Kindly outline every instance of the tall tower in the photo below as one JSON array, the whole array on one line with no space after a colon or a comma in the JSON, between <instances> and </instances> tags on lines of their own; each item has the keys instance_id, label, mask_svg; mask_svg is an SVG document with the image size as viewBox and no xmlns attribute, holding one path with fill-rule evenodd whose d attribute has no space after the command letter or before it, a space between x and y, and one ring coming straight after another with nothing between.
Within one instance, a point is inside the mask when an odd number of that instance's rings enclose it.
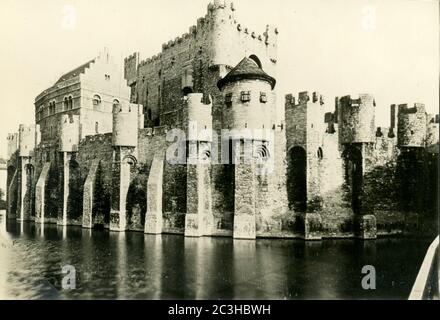
<instances>
[{"instance_id":1,"label":"tall tower","mask_svg":"<svg viewBox=\"0 0 440 320\"><path fill-rule=\"evenodd\" d=\"M187 147L187 212L185 218L185 236L196 237L210 235L213 228L213 221L212 208L211 179L210 172L212 156L212 100L208 103L203 103L203 93L194 93L188 95L185 105L185 125L188 149Z\"/></svg>"},{"instance_id":2,"label":"tall tower","mask_svg":"<svg viewBox=\"0 0 440 320\"><path fill-rule=\"evenodd\" d=\"M274 143L273 134L276 112L275 95L274 91L276 80L263 71L254 60L245 57L234 69L218 82L218 86L224 98L225 103L223 117L230 130L228 138L230 157L234 165L235 194L234 199L234 239L256 239L256 231L257 175L264 174L260 170L272 160L275 154L271 151Z\"/></svg>"},{"instance_id":3,"label":"tall tower","mask_svg":"<svg viewBox=\"0 0 440 320\"><path fill-rule=\"evenodd\" d=\"M424 104L416 103L411 107L406 104L402 104L398 106L397 141L397 146L400 151L397 163L399 194L400 210L410 212L418 212L420 213L427 212L426 205L427 200L426 196L430 194L432 188L429 187L430 176L428 167L426 166L427 160L427 154L425 148L428 142L427 137L428 118Z\"/></svg>"},{"instance_id":4,"label":"tall tower","mask_svg":"<svg viewBox=\"0 0 440 320\"><path fill-rule=\"evenodd\" d=\"M141 105L131 104L124 105L116 102L113 106L113 133L112 137L113 153L113 163L112 192L111 201L110 224L110 230L115 231L125 231L127 228L126 205L126 200L132 173L136 166L137 159L138 130L141 123L139 119L144 116L140 111Z\"/></svg>"},{"instance_id":5,"label":"tall tower","mask_svg":"<svg viewBox=\"0 0 440 320\"><path fill-rule=\"evenodd\" d=\"M297 100L292 94L286 95L285 109L287 148L287 189L289 209L295 212L300 212L304 217L305 226L304 229L304 237L308 239L316 239L320 237L308 226L315 226L320 225L320 216L317 209L321 208L322 202L320 188L322 184L320 180L320 172L323 162L323 137L326 131L324 119L324 115L325 109L323 96L316 92L311 93L307 92L300 92ZM309 223L313 220L316 223Z\"/></svg>"},{"instance_id":6,"label":"tall tower","mask_svg":"<svg viewBox=\"0 0 440 320\"><path fill-rule=\"evenodd\" d=\"M78 190L70 190L76 188L71 182L79 178L73 175L78 175L78 166L75 159L77 154L80 134L80 119L79 115L63 115L60 120L60 138L59 151L61 159L60 164L62 166L62 170L60 170L62 177L62 192L59 193L63 195L62 206L58 220L58 224L64 226L80 223L78 221L74 222L75 218L77 218L75 212L75 208L81 204L77 203L69 203L69 202Z\"/></svg>"},{"instance_id":7,"label":"tall tower","mask_svg":"<svg viewBox=\"0 0 440 320\"><path fill-rule=\"evenodd\" d=\"M38 138L39 125L19 125L18 142L18 160L19 168L17 168L19 173L18 177L19 181L19 186L18 209L17 207L18 215L17 219L20 221L29 221L33 214L35 198L33 190L35 186L35 168L32 161L34 156L35 147L39 143Z\"/></svg>"},{"instance_id":8,"label":"tall tower","mask_svg":"<svg viewBox=\"0 0 440 320\"><path fill-rule=\"evenodd\" d=\"M363 184L364 176L368 169L366 167L367 161L365 161L369 153L367 150L372 145L375 140L375 102L373 96L366 94L362 94L355 98L348 96L342 97L337 105L338 122L339 126L339 142L341 145L343 162L345 173L345 182L348 192L348 199L351 199L351 205L355 218L355 235L361 238L376 238L377 231L376 226L376 220L373 214L365 212L362 204Z\"/></svg>"},{"instance_id":9,"label":"tall tower","mask_svg":"<svg viewBox=\"0 0 440 320\"><path fill-rule=\"evenodd\" d=\"M424 104L415 103L413 107L408 107L408 104L403 104L399 105L398 112L398 128L397 132L398 142L398 147L402 149L403 148L421 148L425 147L426 142L427 128L427 116Z\"/></svg>"}]
</instances>

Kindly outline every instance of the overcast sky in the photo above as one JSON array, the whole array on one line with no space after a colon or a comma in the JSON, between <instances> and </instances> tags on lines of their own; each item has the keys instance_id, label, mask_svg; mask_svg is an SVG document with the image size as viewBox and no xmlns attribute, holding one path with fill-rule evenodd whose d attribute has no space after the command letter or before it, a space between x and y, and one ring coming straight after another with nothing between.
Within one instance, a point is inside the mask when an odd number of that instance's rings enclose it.
<instances>
[{"instance_id":1,"label":"overcast sky","mask_svg":"<svg viewBox=\"0 0 440 320\"><path fill-rule=\"evenodd\" d=\"M333 109L335 96L362 93L371 93L375 96L377 104L377 125L389 126L389 104L422 102L426 104L429 112L437 112L439 97L439 9L437 0L261 0L237 0L235 4L237 22L262 34L266 24L277 25L280 31L279 39L278 88L281 102L285 93L304 91L318 91L324 94L328 108ZM2 0L0 4L0 38L1 42L0 59L0 155L6 155L6 133L17 131L19 123L34 123L34 100L36 95L53 84L59 76L94 57L106 46L122 64L124 56L139 50L143 59L159 52L162 44L186 32L190 26L196 24L197 18L205 15L209 0L54 0Z\"/></svg>"}]
</instances>

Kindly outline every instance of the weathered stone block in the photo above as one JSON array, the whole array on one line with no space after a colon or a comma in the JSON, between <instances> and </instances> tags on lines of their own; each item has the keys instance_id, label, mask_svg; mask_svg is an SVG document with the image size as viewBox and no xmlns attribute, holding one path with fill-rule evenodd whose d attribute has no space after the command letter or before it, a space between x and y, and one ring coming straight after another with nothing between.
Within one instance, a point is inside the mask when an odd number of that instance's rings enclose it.
<instances>
[{"instance_id":1,"label":"weathered stone block","mask_svg":"<svg viewBox=\"0 0 440 320\"><path fill-rule=\"evenodd\" d=\"M185 236L188 237L201 237L204 235L205 231L203 217L201 214L186 214L185 219Z\"/></svg>"},{"instance_id":2,"label":"weathered stone block","mask_svg":"<svg viewBox=\"0 0 440 320\"><path fill-rule=\"evenodd\" d=\"M94 160L91 167L90 166L89 172L84 185L83 198L83 215L82 226L85 228L93 228L93 200L95 183L96 179L96 175L99 165L99 160Z\"/></svg>"},{"instance_id":3,"label":"weathered stone block","mask_svg":"<svg viewBox=\"0 0 440 320\"><path fill-rule=\"evenodd\" d=\"M234 233L233 235L234 239L256 239L256 224L255 215L246 215L243 214L239 215L235 215L234 220Z\"/></svg>"},{"instance_id":4,"label":"weathered stone block","mask_svg":"<svg viewBox=\"0 0 440 320\"><path fill-rule=\"evenodd\" d=\"M44 164L43 168L40 174L40 176L37 182L35 193L35 222L38 223L44 224L46 222L45 219L45 190L49 171L51 166L50 162Z\"/></svg>"},{"instance_id":5,"label":"weathered stone block","mask_svg":"<svg viewBox=\"0 0 440 320\"><path fill-rule=\"evenodd\" d=\"M155 154L149 176L147 187L147 211L145 221L145 227L144 232L147 234L162 234L163 220L162 202L163 190L163 178L164 156L163 152L158 152L160 153Z\"/></svg>"}]
</instances>

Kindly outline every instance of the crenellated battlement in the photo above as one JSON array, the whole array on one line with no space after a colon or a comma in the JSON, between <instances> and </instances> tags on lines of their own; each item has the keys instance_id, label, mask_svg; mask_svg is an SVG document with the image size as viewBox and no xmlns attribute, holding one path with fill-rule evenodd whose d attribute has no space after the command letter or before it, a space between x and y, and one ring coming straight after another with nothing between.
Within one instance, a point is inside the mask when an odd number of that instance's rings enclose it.
<instances>
[{"instance_id":1,"label":"crenellated battlement","mask_svg":"<svg viewBox=\"0 0 440 320\"><path fill-rule=\"evenodd\" d=\"M13 154L18 150L18 133L9 133L7 139L7 154L9 160Z\"/></svg>"},{"instance_id":2,"label":"crenellated battlement","mask_svg":"<svg viewBox=\"0 0 440 320\"><path fill-rule=\"evenodd\" d=\"M319 103L321 106L324 105L324 97L320 94L318 92L314 92L311 94L307 91L303 92L300 92L296 98L293 94L287 94L285 97L285 103L286 109L289 108L293 108L306 105L310 102L314 104Z\"/></svg>"},{"instance_id":3,"label":"crenellated battlement","mask_svg":"<svg viewBox=\"0 0 440 320\"><path fill-rule=\"evenodd\" d=\"M139 53L137 52L133 53L134 54L127 56L129 57L124 58L124 62L128 62L134 60L135 60L139 57Z\"/></svg>"},{"instance_id":4,"label":"crenellated battlement","mask_svg":"<svg viewBox=\"0 0 440 320\"><path fill-rule=\"evenodd\" d=\"M337 104L337 110L340 136L339 137L341 143L364 143L373 142L374 140L376 130L375 121L375 108L376 104L373 96L369 94L360 94L357 96L348 95L341 98Z\"/></svg>"},{"instance_id":5,"label":"crenellated battlement","mask_svg":"<svg viewBox=\"0 0 440 320\"><path fill-rule=\"evenodd\" d=\"M255 40L255 44L261 43L261 48L271 47L271 51L276 51L278 28L268 25L264 31L260 33L249 29L236 21L234 16L235 8L232 2L228 1L217 1L217 0L208 4L207 14L197 20L197 24L190 27L187 33L177 37L162 44L162 51L155 55L139 62L139 55L135 53L125 58L124 60L126 68L136 61L138 61L138 66L143 67L160 61L168 51L172 50L177 46L190 40L198 38L198 34L203 35L206 33L215 33L213 46L215 47L217 43L221 48L223 45L222 41L215 38L219 36L228 39L232 35L231 31L236 31L239 37L243 37L247 41L251 39ZM272 62L276 63L276 54L272 54ZM227 46L222 48L227 51ZM214 56L219 54L214 52ZM216 61L215 56L212 61ZM218 31L213 32L214 28Z\"/></svg>"},{"instance_id":6,"label":"crenellated battlement","mask_svg":"<svg viewBox=\"0 0 440 320\"><path fill-rule=\"evenodd\" d=\"M420 103L414 103L412 107L408 104L399 104L399 109L398 109L400 114L409 114L422 113L426 113L425 105Z\"/></svg>"},{"instance_id":7,"label":"crenellated battlement","mask_svg":"<svg viewBox=\"0 0 440 320\"><path fill-rule=\"evenodd\" d=\"M408 104L399 104L398 109L398 116L397 114L398 122L397 126L398 128L397 132L398 144L399 147L424 147L426 143L428 116L426 112L425 105L420 103L416 103L411 106Z\"/></svg>"},{"instance_id":8,"label":"crenellated battlement","mask_svg":"<svg viewBox=\"0 0 440 320\"><path fill-rule=\"evenodd\" d=\"M360 94L356 96L347 95L340 98L340 105L342 105L348 107L358 107L362 105L366 106L370 106L370 105L375 107L376 105L374 98L371 94Z\"/></svg>"},{"instance_id":9,"label":"crenellated battlement","mask_svg":"<svg viewBox=\"0 0 440 320\"><path fill-rule=\"evenodd\" d=\"M161 61L162 57L162 53L160 53L144 60L140 61L139 66L140 67L147 65L156 63Z\"/></svg>"},{"instance_id":10,"label":"crenellated battlement","mask_svg":"<svg viewBox=\"0 0 440 320\"><path fill-rule=\"evenodd\" d=\"M137 73L139 64L140 56L138 52L136 52L129 56L124 59L124 76L128 83L128 85L132 85L132 83L136 82L137 77Z\"/></svg>"}]
</instances>

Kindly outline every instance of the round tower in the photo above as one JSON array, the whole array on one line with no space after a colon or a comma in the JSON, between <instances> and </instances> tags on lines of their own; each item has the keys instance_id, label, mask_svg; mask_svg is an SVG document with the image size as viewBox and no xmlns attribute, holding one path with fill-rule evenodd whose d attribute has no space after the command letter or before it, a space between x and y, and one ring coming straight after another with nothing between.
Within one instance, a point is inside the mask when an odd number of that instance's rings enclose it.
<instances>
[{"instance_id":1,"label":"round tower","mask_svg":"<svg viewBox=\"0 0 440 320\"><path fill-rule=\"evenodd\" d=\"M255 239L257 227L256 217L257 211L257 201L256 196L259 187L256 183L257 174L261 179L267 179L266 173L274 158L269 150L275 145L272 137L276 127L275 122L276 110L275 95L273 91L276 84L276 80L263 71L253 59L245 58L233 69L217 83L223 97L223 128L233 130L229 134L229 159L234 166L233 177L235 186L234 191L234 231L233 235L235 239Z\"/></svg>"},{"instance_id":2,"label":"round tower","mask_svg":"<svg viewBox=\"0 0 440 320\"><path fill-rule=\"evenodd\" d=\"M139 109L138 111L139 106L131 104L123 105L119 103L115 103L113 106L113 137L112 135L113 146L118 147L136 147L138 141Z\"/></svg>"},{"instance_id":3,"label":"round tower","mask_svg":"<svg viewBox=\"0 0 440 320\"><path fill-rule=\"evenodd\" d=\"M375 123L375 104L373 96L366 94L362 94L357 98L353 98L350 96L346 96L341 98L338 105L338 118L340 137L340 141L342 144L353 143L365 143L374 142L375 132L376 132Z\"/></svg>"},{"instance_id":4,"label":"round tower","mask_svg":"<svg viewBox=\"0 0 440 320\"><path fill-rule=\"evenodd\" d=\"M424 104L414 104L414 107L410 108L407 104L399 105L398 114L398 127L397 131L398 143L398 147L424 147L427 133L427 116Z\"/></svg>"},{"instance_id":5,"label":"round tower","mask_svg":"<svg viewBox=\"0 0 440 320\"><path fill-rule=\"evenodd\" d=\"M230 48L231 45L229 36L234 25L234 9L233 5L230 1L220 0L215 0L208 5L208 15L212 28L216 32L212 32L211 47L212 52L211 57L211 65L230 65L230 60L231 62L233 52L224 48Z\"/></svg>"},{"instance_id":6,"label":"round tower","mask_svg":"<svg viewBox=\"0 0 440 320\"><path fill-rule=\"evenodd\" d=\"M249 58L244 58L237 66L222 79L218 82L218 86L222 93L224 101L224 128L232 130L248 131L273 129L275 123L276 111L276 97L273 91L276 84L276 80L267 74L259 67L255 61Z\"/></svg>"}]
</instances>

